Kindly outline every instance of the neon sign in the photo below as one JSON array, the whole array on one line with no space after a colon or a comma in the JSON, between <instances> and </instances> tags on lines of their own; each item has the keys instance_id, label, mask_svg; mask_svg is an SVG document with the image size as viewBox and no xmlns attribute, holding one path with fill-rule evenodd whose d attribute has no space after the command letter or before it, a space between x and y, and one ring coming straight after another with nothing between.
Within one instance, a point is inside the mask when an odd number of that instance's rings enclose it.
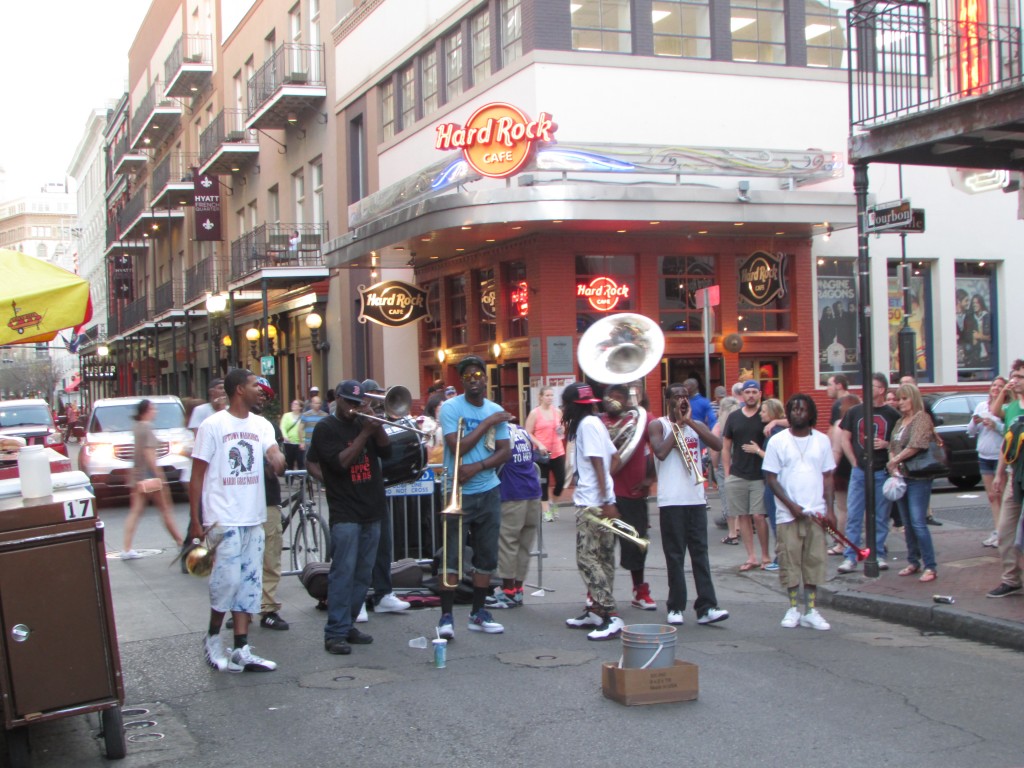
<instances>
[{"instance_id":1,"label":"neon sign","mask_svg":"<svg viewBox=\"0 0 1024 768\"><path fill-rule=\"evenodd\" d=\"M464 126L453 123L447 123L437 126L436 149L442 150L461 149L466 162L480 175L493 178L504 178L516 173L530 159L535 142L554 143L553 135L558 128L547 112L541 112L537 120L530 120L522 110L509 104L499 102L482 106L472 114Z\"/></svg>"},{"instance_id":2,"label":"neon sign","mask_svg":"<svg viewBox=\"0 0 1024 768\"><path fill-rule=\"evenodd\" d=\"M529 289L526 281L520 281L511 292L510 297L510 301L513 313L517 317L527 317L529 312Z\"/></svg>"},{"instance_id":3,"label":"neon sign","mask_svg":"<svg viewBox=\"0 0 1024 768\"><path fill-rule=\"evenodd\" d=\"M616 283L612 278L604 276L594 277L589 283L577 283L577 298L585 298L593 309L602 312L612 311L618 304L620 300L629 298L630 290L628 285Z\"/></svg>"}]
</instances>

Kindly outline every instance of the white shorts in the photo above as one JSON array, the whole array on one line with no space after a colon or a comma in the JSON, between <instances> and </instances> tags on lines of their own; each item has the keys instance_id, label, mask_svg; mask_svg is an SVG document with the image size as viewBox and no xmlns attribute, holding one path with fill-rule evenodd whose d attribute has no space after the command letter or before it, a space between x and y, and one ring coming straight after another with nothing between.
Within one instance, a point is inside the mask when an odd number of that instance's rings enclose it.
<instances>
[{"instance_id":1,"label":"white shorts","mask_svg":"<svg viewBox=\"0 0 1024 768\"><path fill-rule=\"evenodd\" d=\"M223 613L229 612L259 613L261 608L263 557L265 542L263 524L252 526L217 526L207 534L208 545L216 548L214 564L210 577L209 589L211 609Z\"/></svg>"}]
</instances>

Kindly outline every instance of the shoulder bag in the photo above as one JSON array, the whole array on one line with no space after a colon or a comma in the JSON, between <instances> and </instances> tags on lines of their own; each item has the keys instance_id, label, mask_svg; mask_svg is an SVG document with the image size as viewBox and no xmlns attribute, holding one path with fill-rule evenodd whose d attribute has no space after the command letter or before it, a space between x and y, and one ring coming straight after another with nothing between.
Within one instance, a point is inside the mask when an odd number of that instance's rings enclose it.
<instances>
[{"instance_id":1,"label":"shoulder bag","mask_svg":"<svg viewBox=\"0 0 1024 768\"><path fill-rule=\"evenodd\" d=\"M915 480L932 479L948 476L950 472L948 462L942 442L933 427L931 439L927 448L914 455L902 463L901 474L906 478Z\"/></svg>"}]
</instances>

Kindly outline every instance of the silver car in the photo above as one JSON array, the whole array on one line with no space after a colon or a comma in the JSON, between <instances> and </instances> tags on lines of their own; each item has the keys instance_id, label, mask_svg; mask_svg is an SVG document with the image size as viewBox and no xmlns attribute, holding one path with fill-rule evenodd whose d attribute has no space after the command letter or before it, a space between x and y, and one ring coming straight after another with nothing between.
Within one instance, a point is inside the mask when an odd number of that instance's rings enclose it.
<instances>
[{"instance_id":1,"label":"silver car","mask_svg":"<svg viewBox=\"0 0 1024 768\"><path fill-rule=\"evenodd\" d=\"M79 468L89 476L98 497L128 495L131 471L134 466L134 439L132 430L139 403L144 399L150 400L157 413L151 424L158 442L157 460L173 490L184 492L191 464L191 455L194 443L193 433L185 427L184 407L178 397L166 396L102 398L94 402L79 456Z\"/></svg>"}]
</instances>

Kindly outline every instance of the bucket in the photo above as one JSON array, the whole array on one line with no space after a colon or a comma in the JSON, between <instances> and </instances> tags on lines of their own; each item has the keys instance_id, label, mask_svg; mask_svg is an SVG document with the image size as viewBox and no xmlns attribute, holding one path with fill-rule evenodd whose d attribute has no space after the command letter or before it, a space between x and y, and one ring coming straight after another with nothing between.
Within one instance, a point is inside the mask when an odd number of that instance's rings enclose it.
<instances>
[{"instance_id":1,"label":"bucket","mask_svg":"<svg viewBox=\"0 0 1024 768\"><path fill-rule=\"evenodd\" d=\"M677 636L677 627L655 624L639 624L624 627L621 634L623 650L619 666L623 668L665 668L673 666L675 658L674 654Z\"/></svg>"}]
</instances>

